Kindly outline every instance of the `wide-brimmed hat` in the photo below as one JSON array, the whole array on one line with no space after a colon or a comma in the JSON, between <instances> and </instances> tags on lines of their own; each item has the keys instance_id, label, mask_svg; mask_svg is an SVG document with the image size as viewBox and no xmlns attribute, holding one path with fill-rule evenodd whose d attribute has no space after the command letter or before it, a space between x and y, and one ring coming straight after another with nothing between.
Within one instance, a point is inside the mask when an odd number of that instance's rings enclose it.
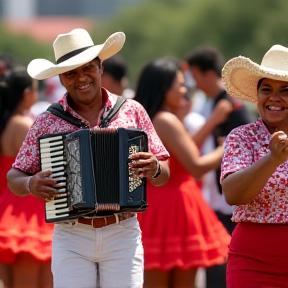
<instances>
[{"instance_id":1,"label":"wide-brimmed hat","mask_svg":"<svg viewBox=\"0 0 288 288\"><path fill-rule=\"evenodd\" d=\"M288 82L288 48L280 45L274 45L265 54L260 65L242 56L237 57L230 60L224 65L222 72L222 78L228 94L237 98L251 102L257 102L257 87L258 81L262 78L266 78Z\"/></svg>"},{"instance_id":2,"label":"wide-brimmed hat","mask_svg":"<svg viewBox=\"0 0 288 288\"><path fill-rule=\"evenodd\" d=\"M30 76L38 80L42 80L56 75L61 74L79 67L91 61L98 56L101 60L105 60L120 51L124 44L125 40L125 34L122 32L117 32L109 36L103 44L97 45L94 44L88 32L83 29L77 28L66 34L59 34L53 44L54 51L56 62L56 64L44 59L35 59L30 62L27 68L27 70Z\"/></svg>"}]
</instances>

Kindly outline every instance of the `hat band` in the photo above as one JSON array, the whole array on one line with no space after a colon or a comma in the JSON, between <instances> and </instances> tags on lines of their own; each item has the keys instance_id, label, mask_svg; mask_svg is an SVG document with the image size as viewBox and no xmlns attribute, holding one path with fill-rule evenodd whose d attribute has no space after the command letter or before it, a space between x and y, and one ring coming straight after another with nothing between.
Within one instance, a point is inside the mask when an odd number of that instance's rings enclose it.
<instances>
[{"instance_id":1,"label":"hat band","mask_svg":"<svg viewBox=\"0 0 288 288\"><path fill-rule=\"evenodd\" d=\"M59 63L63 62L68 59L78 54L79 54L84 51L91 47L95 46L93 45L89 46L83 48L77 49L66 54L60 57L56 62L57 64L61 64Z\"/></svg>"}]
</instances>

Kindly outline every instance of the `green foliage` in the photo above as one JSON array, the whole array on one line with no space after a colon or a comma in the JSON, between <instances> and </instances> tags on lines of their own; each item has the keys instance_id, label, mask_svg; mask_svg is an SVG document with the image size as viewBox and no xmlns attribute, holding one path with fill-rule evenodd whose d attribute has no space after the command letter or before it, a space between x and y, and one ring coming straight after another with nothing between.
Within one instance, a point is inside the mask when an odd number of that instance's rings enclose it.
<instances>
[{"instance_id":1,"label":"green foliage","mask_svg":"<svg viewBox=\"0 0 288 288\"><path fill-rule=\"evenodd\" d=\"M134 82L144 64L154 58L163 56L172 55L182 59L190 50L199 45L208 44L218 47L226 60L241 55L248 57L259 63L267 50L274 44L281 44L287 47L286 33L288 26L288 19L286 11L288 11L288 2L284 0L211 0L152 0L143 2L139 5L120 12L101 24L100 30L110 33L117 31L125 32L127 39L121 54L128 62L130 66L130 79Z\"/></svg>"},{"instance_id":2,"label":"green foliage","mask_svg":"<svg viewBox=\"0 0 288 288\"><path fill-rule=\"evenodd\" d=\"M246 56L259 63L267 50L274 44L281 44L288 47L288 40L286 36L288 29L288 1L284 0L143 0L137 5L133 5L129 8L120 9L108 18L95 19L95 26L91 34L96 43L103 43L109 35L117 31L125 32L127 39L124 47L119 54L126 59L129 65L129 77L133 86L142 67L149 61L155 58L169 55L183 59L190 50L199 45L208 44L218 47L226 60L239 55ZM37 43L27 36L19 36L8 34L3 25L0 25L0 52L7 52L15 54L25 64L35 58L44 58L54 61L52 42L45 45Z\"/></svg>"},{"instance_id":3,"label":"green foliage","mask_svg":"<svg viewBox=\"0 0 288 288\"><path fill-rule=\"evenodd\" d=\"M52 44L48 45L40 44L36 42L31 37L22 34L18 35L14 34L8 32L4 24L0 22L0 33L1 37L0 46L0 53L8 53L14 56L18 62L26 66L32 59L37 58L45 58L54 61L54 57L52 48Z\"/></svg>"}]
</instances>

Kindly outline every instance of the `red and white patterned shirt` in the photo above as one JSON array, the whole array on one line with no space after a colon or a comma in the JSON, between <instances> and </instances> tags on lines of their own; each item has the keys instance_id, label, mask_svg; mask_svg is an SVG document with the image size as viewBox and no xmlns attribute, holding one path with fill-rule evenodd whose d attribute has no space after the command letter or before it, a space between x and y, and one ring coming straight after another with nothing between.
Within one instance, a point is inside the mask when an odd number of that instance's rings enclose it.
<instances>
[{"instance_id":1,"label":"red and white patterned shirt","mask_svg":"<svg viewBox=\"0 0 288 288\"><path fill-rule=\"evenodd\" d=\"M288 160L282 164L278 166L277 170L271 176L263 189L252 202L246 205L240 205L236 207L233 213L232 220L236 222L276 223L288 223ZM221 181L228 175L244 168L250 166L264 156L270 153L269 146L271 134L260 118L254 123L252 123L235 128L227 137L225 143L225 152L222 161Z\"/></svg>"},{"instance_id":2,"label":"red and white patterned shirt","mask_svg":"<svg viewBox=\"0 0 288 288\"><path fill-rule=\"evenodd\" d=\"M43 135L74 131L79 130L79 128L67 122L48 112L45 112L36 118L36 120L30 129L20 150L13 165L13 168L19 169L24 172L34 174L40 171L39 150L37 139L38 136ZM169 158L169 154L158 136L150 119L146 111L142 105L136 101L128 98L117 115L113 119L109 124L109 128L116 128L120 127L125 128L136 128L144 130L147 134L148 138L149 150L160 160L165 160ZM114 105L116 102L117 96L102 88L102 91L104 107L99 115L103 114L104 117ZM63 106L64 110L70 112L75 117L80 119L89 127L89 123L72 109L67 102L67 94L58 102ZM98 121L97 128L100 119Z\"/></svg>"}]
</instances>

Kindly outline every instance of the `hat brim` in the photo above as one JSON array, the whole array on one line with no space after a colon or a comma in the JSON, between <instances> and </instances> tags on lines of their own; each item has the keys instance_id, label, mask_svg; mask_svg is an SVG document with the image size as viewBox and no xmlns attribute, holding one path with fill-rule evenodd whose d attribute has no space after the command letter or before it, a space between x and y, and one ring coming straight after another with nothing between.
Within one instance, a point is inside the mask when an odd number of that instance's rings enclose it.
<instances>
[{"instance_id":1,"label":"hat brim","mask_svg":"<svg viewBox=\"0 0 288 288\"><path fill-rule=\"evenodd\" d=\"M103 44L93 46L74 56L58 64L54 64L54 63L48 60L44 59L35 59L31 61L28 65L27 70L28 74L33 78L38 80L42 80L64 73L77 68L93 60L98 56L102 61L110 57L119 52L122 48L125 42L125 34L121 32L116 32L109 37Z\"/></svg>"},{"instance_id":2,"label":"hat brim","mask_svg":"<svg viewBox=\"0 0 288 288\"><path fill-rule=\"evenodd\" d=\"M288 72L264 67L252 61L248 58L241 56L239 56L228 61L225 65L222 70L222 78L226 89L228 94L236 98L246 101L257 103L257 87L258 81L262 78L268 78L270 79L288 82Z\"/></svg>"}]
</instances>

